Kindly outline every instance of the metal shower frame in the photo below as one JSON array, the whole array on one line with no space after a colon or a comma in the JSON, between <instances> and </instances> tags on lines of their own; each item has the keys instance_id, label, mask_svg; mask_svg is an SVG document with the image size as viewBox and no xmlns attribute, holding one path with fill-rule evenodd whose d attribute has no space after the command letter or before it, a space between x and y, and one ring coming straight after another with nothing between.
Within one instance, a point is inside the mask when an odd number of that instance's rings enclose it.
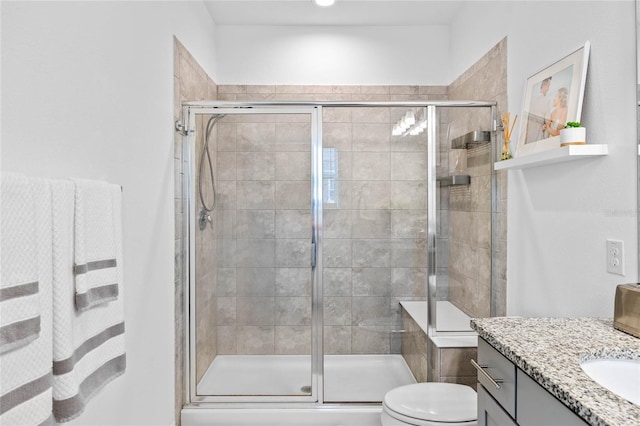
<instances>
[{"instance_id":1,"label":"metal shower frame","mask_svg":"<svg viewBox=\"0 0 640 426\"><path fill-rule=\"evenodd\" d=\"M225 101L183 101L182 120L175 126L183 134L182 153L182 165L184 176L182 183L182 204L185 219L182 224L183 237L181 251L186 254L181 278L184 295L185 329L185 362L184 393L186 406L230 408L271 407L325 407L323 391L323 351L322 272L322 200L322 112L324 107L377 107L426 108L427 124L427 225L428 269L427 290L429 325L436 323L436 245L437 229L436 190L437 108L471 107L490 108L491 144L491 162L496 161L495 132L498 127L496 101L327 101L275 102L265 101L247 102ZM311 201L312 223L310 242L315 257L310 262L312 273L312 346L311 350L312 392L311 396L196 396L195 347L195 315L190 302L195 299L195 233L197 219L195 185L196 179L196 143L195 138L196 114L256 114L260 113L288 113L311 114L311 180L312 192ZM491 191L492 213L496 211L496 176L492 166ZM494 232L490 233L494 247ZM494 286L494 273L490 278ZM494 213L491 217L493 229ZM338 406L346 404L331 404Z\"/></svg>"}]
</instances>

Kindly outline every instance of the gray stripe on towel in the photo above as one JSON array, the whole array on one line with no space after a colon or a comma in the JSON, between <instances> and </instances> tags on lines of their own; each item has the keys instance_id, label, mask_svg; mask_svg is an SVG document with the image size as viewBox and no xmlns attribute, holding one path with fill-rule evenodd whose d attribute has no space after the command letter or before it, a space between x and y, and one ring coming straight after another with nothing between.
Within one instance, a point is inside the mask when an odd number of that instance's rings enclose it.
<instances>
[{"instance_id":1,"label":"gray stripe on towel","mask_svg":"<svg viewBox=\"0 0 640 426\"><path fill-rule=\"evenodd\" d=\"M112 359L104 364L83 380L79 387L78 395L62 400L53 399L53 413L58 423L69 421L76 417L83 412L86 404L91 399L94 394L111 381L124 373L126 366L126 353Z\"/></svg>"},{"instance_id":2,"label":"gray stripe on towel","mask_svg":"<svg viewBox=\"0 0 640 426\"><path fill-rule=\"evenodd\" d=\"M15 298L29 296L38 293L39 289L38 281L28 283L4 288L0 288L0 301L3 301Z\"/></svg>"},{"instance_id":3,"label":"gray stripe on towel","mask_svg":"<svg viewBox=\"0 0 640 426\"><path fill-rule=\"evenodd\" d=\"M53 362L53 375L62 375L72 371L76 363L80 361L86 354L93 350L112 338L120 335L124 333L124 322L121 322L110 327L98 334L88 339L79 346L77 347L72 356L64 360L56 361Z\"/></svg>"},{"instance_id":4,"label":"gray stripe on towel","mask_svg":"<svg viewBox=\"0 0 640 426\"><path fill-rule=\"evenodd\" d=\"M52 384L52 377L51 370L44 375L13 390L5 394L0 397L0 415L1 415L24 402L27 401L51 388Z\"/></svg>"},{"instance_id":5,"label":"gray stripe on towel","mask_svg":"<svg viewBox=\"0 0 640 426\"><path fill-rule=\"evenodd\" d=\"M115 300L117 299L119 293L118 284L116 283L93 288L83 293L76 293L75 298L76 309L79 311L84 311L93 306Z\"/></svg>"},{"instance_id":6,"label":"gray stripe on towel","mask_svg":"<svg viewBox=\"0 0 640 426\"><path fill-rule=\"evenodd\" d=\"M117 266L117 263L115 258L111 259L108 259L96 261L89 262L85 264L77 265L74 266L74 274L77 275L86 273L94 270L105 269Z\"/></svg>"},{"instance_id":7,"label":"gray stripe on towel","mask_svg":"<svg viewBox=\"0 0 640 426\"><path fill-rule=\"evenodd\" d=\"M14 349L35 339L41 330L40 317L39 315L25 320L19 321L0 327L0 354L13 349Z\"/></svg>"}]
</instances>

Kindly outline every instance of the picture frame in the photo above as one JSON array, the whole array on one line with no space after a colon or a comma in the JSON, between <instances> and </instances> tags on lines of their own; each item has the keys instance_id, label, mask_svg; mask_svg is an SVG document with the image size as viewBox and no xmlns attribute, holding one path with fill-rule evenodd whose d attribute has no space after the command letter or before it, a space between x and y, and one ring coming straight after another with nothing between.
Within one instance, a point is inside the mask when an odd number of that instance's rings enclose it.
<instances>
[{"instance_id":1,"label":"picture frame","mask_svg":"<svg viewBox=\"0 0 640 426\"><path fill-rule=\"evenodd\" d=\"M583 46L568 55L530 76L526 81L517 147L514 156L518 157L560 147L559 132L568 121L579 122L581 116L585 87L590 49L590 44L588 40Z\"/></svg>"}]
</instances>

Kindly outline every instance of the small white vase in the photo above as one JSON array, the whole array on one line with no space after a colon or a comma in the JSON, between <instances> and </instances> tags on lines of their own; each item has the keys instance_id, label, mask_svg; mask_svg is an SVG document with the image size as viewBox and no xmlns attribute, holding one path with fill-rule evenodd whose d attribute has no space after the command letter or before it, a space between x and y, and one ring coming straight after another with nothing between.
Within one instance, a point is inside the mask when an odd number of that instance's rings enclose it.
<instances>
[{"instance_id":1,"label":"small white vase","mask_svg":"<svg viewBox=\"0 0 640 426\"><path fill-rule=\"evenodd\" d=\"M560 146L575 145L579 145L586 144L586 128L582 127L578 127L576 128L565 128L560 131Z\"/></svg>"}]
</instances>

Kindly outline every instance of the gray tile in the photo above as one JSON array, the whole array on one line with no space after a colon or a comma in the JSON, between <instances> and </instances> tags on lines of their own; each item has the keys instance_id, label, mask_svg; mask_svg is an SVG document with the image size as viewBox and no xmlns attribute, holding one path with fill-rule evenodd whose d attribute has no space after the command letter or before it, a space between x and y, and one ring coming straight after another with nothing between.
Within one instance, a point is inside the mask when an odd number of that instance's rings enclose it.
<instances>
[{"instance_id":1,"label":"gray tile","mask_svg":"<svg viewBox=\"0 0 640 426\"><path fill-rule=\"evenodd\" d=\"M352 226L351 211L347 210L339 210L325 210L323 213L323 226L325 238L350 238L351 234Z\"/></svg>"},{"instance_id":2,"label":"gray tile","mask_svg":"<svg viewBox=\"0 0 640 426\"><path fill-rule=\"evenodd\" d=\"M353 180L363 180L370 181L389 180L390 176L390 156L388 152L354 152L352 158L352 176Z\"/></svg>"},{"instance_id":3,"label":"gray tile","mask_svg":"<svg viewBox=\"0 0 640 426\"><path fill-rule=\"evenodd\" d=\"M275 123L238 123L236 126L237 151L274 151L276 143L276 130Z\"/></svg>"},{"instance_id":4,"label":"gray tile","mask_svg":"<svg viewBox=\"0 0 640 426\"><path fill-rule=\"evenodd\" d=\"M391 188L391 209L404 209L423 210L427 208L427 192L426 183L414 181L393 181Z\"/></svg>"},{"instance_id":5,"label":"gray tile","mask_svg":"<svg viewBox=\"0 0 640 426\"><path fill-rule=\"evenodd\" d=\"M324 241L323 254L323 265L328 268L347 267L352 267L352 239L327 239Z\"/></svg>"},{"instance_id":6,"label":"gray tile","mask_svg":"<svg viewBox=\"0 0 640 426\"><path fill-rule=\"evenodd\" d=\"M352 265L355 267L390 267L391 251L390 240L380 239L353 239L352 258Z\"/></svg>"},{"instance_id":7,"label":"gray tile","mask_svg":"<svg viewBox=\"0 0 640 426\"><path fill-rule=\"evenodd\" d=\"M218 325L235 325L236 321L236 297L219 297L215 299L217 305L216 320Z\"/></svg>"},{"instance_id":8,"label":"gray tile","mask_svg":"<svg viewBox=\"0 0 640 426\"><path fill-rule=\"evenodd\" d=\"M275 209L276 205L275 190L275 183L268 181L239 181L237 184L237 209L261 209L266 210L271 209Z\"/></svg>"},{"instance_id":9,"label":"gray tile","mask_svg":"<svg viewBox=\"0 0 640 426\"><path fill-rule=\"evenodd\" d=\"M323 146L326 148L336 148L340 151L351 151L352 123L323 123Z\"/></svg>"},{"instance_id":10,"label":"gray tile","mask_svg":"<svg viewBox=\"0 0 640 426\"><path fill-rule=\"evenodd\" d=\"M387 327L352 327L352 354L386 354L390 353L390 339Z\"/></svg>"},{"instance_id":11,"label":"gray tile","mask_svg":"<svg viewBox=\"0 0 640 426\"><path fill-rule=\"evenodd\" d=\"M351 296L352 292L352 268L324 268L323 273L323 292L324 296Z\"/></svg>"},{"instance_id":12,"label":"gray tile","mask_svg":"<svg viewBox=\"0 0 640 426\"><path fill-rule=\"evenodd\" d=\"M235 355L237 351L237 339L236 325L232 326L217 326L217 346L218 354L223 355L231 354Z\"/></svg>"},{"instance_id":13,"label":"gray tile","mask_svg":"<svg viewBox=\"0 0 640 426\"><path fill-rule=\"evenodd\" d=\"M216 293L217 297L228 297L236 295L236 268L217 268Z\"/></svg>"},{"instance_id":14,"label":"gray tile","mask_svg":"<svg viewBox=\"0 0 640 426\"><path fill-rule=\"evenodd\" d=\"M222 151L217 153L217 166L216 175L217 179L222 180L236 180L236 152L226 152Z\"/></svg>"},{"instance_id":15,"label":"gray tile","mask_svg":"<svg viewBox=\"0 0 640 426\"><path fill-rule=\"evenodd\" d=\"M275 258L276 266L281 267L310 267L311 244L309 239L276 239Z\"/></svg>"},{"instance_id":16,"label":"gray tile","mask_svg":"<svg viewBox=\"0 0 640 426\"><path fill-rule=\"evenodd\" d=\"M352 321L352 310L351 297L324 297L324 325L350 325Z\"/></svg>"},{"instance_id":17,"label":"gray tile","mask_svg":"<svg viewBox=\"0 0 640 426\"><path fill-rule=\"evenodd\" d=\"M326 355L343 354L351 354L351 327L347 326L324 326L324 352Z\"/></svg>"},{"instance_id":18,"label":"gray tile","mask_svg":"<svg viewBox=\"0 0 640 426\"><path fill-rule=\"evenodd\" d=\"M311 127L310 123L276 123L276 150L281 151L311 151Z\"/></svg>"},{"instance_id":19,"label":"gray tile","mask_svg":"<svg viewBox=\"0 0 640 426\"><path fill-rule=\"evenodd\" d=\"M237 268L236 276L237 296L274 296L275 292L275 268Z\"/></svg>"},{"instance_id":20,"label":"gray tile","mask_svg":"<svg viewBox=\"0 0 640 426\"><path fill-rule=\"evenodd\" d=\"M311 203L311 186L309 181L277 181L275 185L275 196L276 204L279 209L310 209Z\"/></svg>"},{"instance_id":21,"label":"gray tile","mask_svg":"<svg viewBox=\"0 0 640 426\"><path fill-rule=\"evenodd\" d=\"M398 267L411 267L413 268L428 267L428 254L426 245L426 241L418 241L410 239L395 239L391 241L391 265Z\"/></svg>"},{"instance_id":22,"label":"gray tile","mask_svg":"<svg viewBox=\"0 0 640 426\"><path fill-rule=\"evenodd\" d=\"M311 354L311 326L275 326L275 353L285 355L304 355Z\"/></svg>"},{"instance_id":23,"label":"gray tile","mask_svg":"<svg viewBox=\"0 0 640 426\"><path fill-rule=\"evenodd\" d=\"M392 180L400 180L421 181L426 182L427 176L427 159L425 153L419 152L418 153L410 152L406 153L402 152L395 152L391 154L391 169L390 171Z\"/></svg>"},{"instance_id":24,"label":"gray tile","mask_svg":"<svg viewBox=\"0 0 640 426\"><path fill-rule=\"evenodd\" d=\"M237 297L236 306L236 316L238 325L269 325L274 324L275 310L275 297Z\"/></svg>"},{"instance_id":25,"label":"gray tile","mask_svg":"<svg viewBox=\"0 0 640 426\"><path fill-rule=\"evenodd\" d=\"M311 234L311 210L276 210L276 236L279 238L308 238Z\"/></svg>"},{"instance_id":26,"label":"gray tile","mask_svg":"<svg viewBox=\"0 0 640 426\"><path fill-rule=\"evenodd\" d=\"M275 168L275 154L271 152L237 152L237 179L241 181L253 180L266 181L274 180L276 175Z\"/></svg>"},{"instance_id":27,"label":"gray tile","mask_svg":"<svg viewBox=\"0 0 640 426\"><path fill-rule=\"evenodd\" d=\"M274 354L275 350L274 343L275 331L273 326L242 326L237 328L238 332L237 339L237 354L255 355Z\"/></svg>"},{"instance_id":28,"label":"gray tile","mask_svg":"<svg viewBox=\"0 0 640 426\"><path fill-rule=\"evenodd\" d=\"M352 325L364 327L384 326L389 327L391 319L390 312L390 297L353 297L352 308Z\"/></svg>"},{"instance_id":29,"label":"gray tile","mask_svg":"<svg viewBox=\"0 0 640 426\"><path fill-rule=\"evenodd\" d=\"M427 281L427 268L392 268L391 273L391 296L420 297L426 297ZM438 280L438 286L440 285L440 281Z\"/></svg>"},{"instance_id":30,"label":"gray tile","mask_svg":"<svg viewBox=\"0 0 640 426\"><path fill-rule=\"evenodd\" d=\"M391 212L388 210L352 210L352 234L353 238L389 238L391 233L390 226L390 222Z\"/></svg>"},{"instance_id":31,"label":"gray tile","mask_svg":"<svg viewBox=\"0 0 640 426\"><path fill-rule=\"evenodd\" d=\"M311 325L311 297L276 297L275 318L275 325Z\"/></svg>"},{"instance_id":32,"label":"gray tile","mask_svg":"<svg viewBox=\"0 0 640 426\"><path fill-rule=\"evenodd\" d=\"M354 181L352 184L352 200L354 209L386 209L390 208L391 183L387 181Z\"/></svg>"},{"instance_id":33,"label":"gray tile","mask_svg":"<svg viewBox=\"0 0 640 426\"><path fill-rule=\"evenodd\" d=\"M390 147L391 127L387 122L383 124L353 124L352 147L353 151L366 151L370 152L375 151L389 151Z\"/></svg>"},{"instance_id":34,"label":"gray tile","mask_svg":"<svg viewBox=\"0 0 640 426\"><path fill-rule=\"evenodd\" d=\"M311 272L310 268L288 268L281 267L276 268L275 285L276 296L311 296Z\"/></svg>"},{"instance_id":35,"label":"gray tile","mask_svg":"<svg viewBox=\"0 0 640 426\"><path fill-rule=\"evenodd\" d=\"M275 266L275 260L276 240L272 239L240 239L236 241L236 265L239 267L271 267Z\"/></svg>"},{"instance_id":36,"label":"gray tile","mask_svg":"<svg viewBox=\"0 0 640 426\"><path fill-rule=\"evenodd\" d=\"M388 268L353 268L352 282L353 284L353 296L389 296L391 293L391 270Z\"/></svg>"},{"instance_id":37,"label":"gray tile","mask_svg":"<svg viewBox=\"0 0 640 426\"><path fill-rule=\"evenodd\" d=\"M311 158L309 152L277 152L275 155L275 178L278 180L301 180L310 181L311 175Z\"/></svg>"},{"instance_id":38,"label":"gray tile","mask_svg":"<svg viewBox=\"0 0 640 426\"><path fill-rule=\"evenodd\" d=\"M391 238L402 238L425 239L427 235L428 228L427 223L427 212L424 210L393 210L391 213Z\"/></svg>"},{"instance_id":39,"label":"gray tile","mask_svg":"<svg viewBox=\"0 0 640 426\"><path fill-rule=\"evenodd\" d=\"M266 239L275 237L275 214L274 210L236 210L236 219L235 237L240 239L245 238L249 238Z\"/></svg>"}]
</instances>

